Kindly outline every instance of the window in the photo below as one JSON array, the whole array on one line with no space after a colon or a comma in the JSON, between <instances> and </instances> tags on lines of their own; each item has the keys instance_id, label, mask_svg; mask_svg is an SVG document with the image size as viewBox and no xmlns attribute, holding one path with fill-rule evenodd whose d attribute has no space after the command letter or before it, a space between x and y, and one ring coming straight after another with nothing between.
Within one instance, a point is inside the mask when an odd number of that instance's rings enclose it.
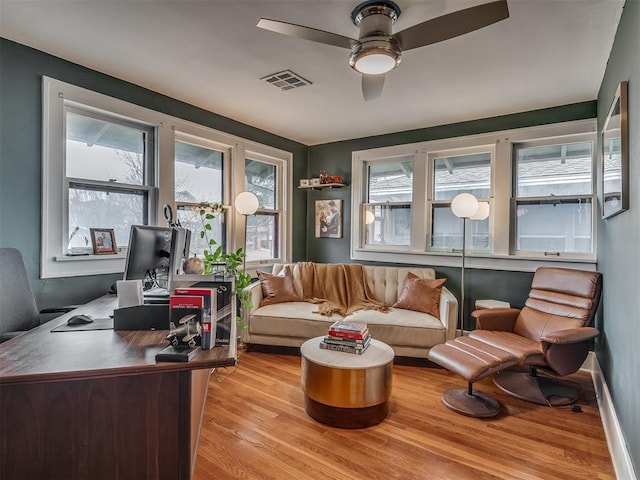
<instances>
[{"instance_id":1,"label":"window","mask_svg":"<svg viewBox=\"0 0 640 480\"><path fill-rule=\"evenodd\" d=\"M280 218L281 214L280 205L282 201L278 191L282 186L279 178L278 165L267 161L263 161L252 158L245 158L245 190L255 194L259 202L258 210L255 214L246 217L246 262L264 262L268 260L280 258L279 246L280 242Z\"/></svg>"},{"instance_id":2,"label":"window","mask_svg":"<svg viewBox=\"0 0 640 480\"><path fill-rule=\"evenodd\" d=\"M587 263L595 264L596 238L594 179L595 164L594 151L596 120L590 119L410 144L392 146L352 152L352 170L351 259L356 261L401 263L436 266L459 266L463 239L463 220L454 216L451 210L451 202L456 195L465 192L490 205L490 214L486 220L466 219L464 244L470 268L534 271L540 265L584 268Z\"/></svg>"},{"instance_id":3,"label":"window","mask_svg":"<svg viewBox=\"0 0 640 480\"><path fill-rule=\"evenodd\" d=\"M534 142L514 144L515 178L515 251L526 251L543 252L547 255L574 254L589 254L593 252L592 229L593 216L594 186L592 175L594 162L592 141L542 144Z\"/></svg>"},{"instance_id":4,"label":"window","mask_svg":"<svg viewBox=\"0 0 640 480\"><path fill-rule=\"evenodd\" d=\"M183 228L187 228L192 232L190 249L192 255L202 255L204 251L211 249L210 240L215 241L217 245L226 246L225 215L216 214L213 219L205 220L212 226L211 230L206 230L205 236L201 237L200 232L205 231L203 219L199 212L201 203L225 204L224 177L225 170L224 166L225 160L229 155L229 149L222 146L216 146L204 139L189 136L179 133L175 133L178 139L175 143L175 165L174 184L175 200L178 220Z\"/></svg>"},{"instance_id":5,"label":"window","mask_svg":"<svg viewBox=\"0 0 640 480\"><path fill-rule=\"evenodd\" d=\"M409 246L411 239L411 208L413 196L413 156L385 161L373 161L365 163L365 176L367 184L365 210L365 227L364 241L365 245Z\"/></svg>"},{"instance_id":6,"label":"window","mask_svg":"<svg viewBox=\"0 0 640 480\"><path fill-rule=\"evenodd\" d=\"M491 178L492 152L469 153L456 155L450 153L432 154L432 170L433 200L431 204L431 233L430 250L450 251L462 249L462 220L456 217L451 210L451 200L460 193L470 193L482 201L490 201L491 193ZM485 220L476 221L467 220L465 246L472 251L486 251L490 250L489 233L489 218Z\"/></svg>"},{"instance_id":7,"label":"window","mask_svg":"<svg viewBox=\"0 0 640 480\"><path fill-rule=\"evenodd\" d=\"M43 113L41 278L123 273L126 249L115 255L91 255L89 227L114 228L118 248L127 247L130 226L136 224L165 225L162 215L164 205L169 204L182 225L192 231L191 253L201 255L207 246L199 237L201 226L197 207L201 202L218 203L228 207L227 213L214 218L211 237L227 251L234 251L243 246L245 226L240 215L233 212L233 198L246 188L257 194L260 199L260 208L255 216L248 217L250 250L248 263L289 262L291 253L288 188L293 154L173 117L47 77L43 77Z\"/></svg>"},{"instance_id":8,"label":"window","mask_svg":"<svg viewBox=\"0 0 640 480\"><path fill-rule=\"evenodd\" d=\"M148 223L153 159L153 128L75 108L69 106L66 110L65 186L68 196L68 204L66 229L68 241L67 250L74 253L92 253L89 228L113 228L118 248L127 247L131 225Z\"/></svg>"}]
</instances>

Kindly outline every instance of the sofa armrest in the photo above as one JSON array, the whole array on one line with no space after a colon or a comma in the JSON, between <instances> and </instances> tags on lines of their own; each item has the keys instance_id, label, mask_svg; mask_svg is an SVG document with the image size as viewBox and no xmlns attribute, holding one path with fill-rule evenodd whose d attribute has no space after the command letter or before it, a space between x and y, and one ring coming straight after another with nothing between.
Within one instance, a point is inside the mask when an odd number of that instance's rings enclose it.
<instances>
[{"instance_id":1,"label":"sofa armrest","mask_svg":"<svg viewBox=\"0 0 640 480\"><path fill-rule=\"evenodd\" d=\"M497 309L492 309L476 310L471 314L476 320L476 329L482 330L501 331L512 332L514 328L515 322L520 312L520 309L512 308L501 308Z\"/></svg>"},{"instance_id":2,"label":"sofa armrest","mask_svg":"<svg viewBox=\"0 0 640 480\"><path fill-rule=\"evenodd\" d=\"M242 310L240 330L240 335L243 343L250 343L250 336L249 332L250 328L250 320L251 316L256 309L258 309L263 298L263 295L260 280L252 283L243 289L243 293L246 293L248 302L242 305Z\"/></svg>"},{"instance_id":3,"label":"sofa armrest","mask_svg":"<svg viewBox=\"0 0 640 480\"><path fill-rule=\"evenodd\" d=\"M441 295L439 308L440 320L445 327L446 333L446 342L456 337L457 322L458 316L458 303L456 297L445 287L443 287Z\"/></svg>"}]
</instances>

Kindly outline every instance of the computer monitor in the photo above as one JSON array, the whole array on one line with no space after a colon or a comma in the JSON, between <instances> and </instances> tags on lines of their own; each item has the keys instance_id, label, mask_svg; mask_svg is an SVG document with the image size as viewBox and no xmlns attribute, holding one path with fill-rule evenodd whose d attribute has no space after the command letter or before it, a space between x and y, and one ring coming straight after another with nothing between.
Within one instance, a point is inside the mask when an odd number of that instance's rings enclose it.
<instances>
[{"instance_id":1,"label":"computer monitor","mask_svg":"<svg viewBox=\"0 0 640 480\"><path fill-rule=\"evenodd\" d=\"M130 232L130 236L124 275L124 280L142 280L144 290L161 289L168 289L172 276L180 272L185 253L188 255L190 240L190 232L184 229L141 225L132 225Z\"/></svg>"}]
</instances>

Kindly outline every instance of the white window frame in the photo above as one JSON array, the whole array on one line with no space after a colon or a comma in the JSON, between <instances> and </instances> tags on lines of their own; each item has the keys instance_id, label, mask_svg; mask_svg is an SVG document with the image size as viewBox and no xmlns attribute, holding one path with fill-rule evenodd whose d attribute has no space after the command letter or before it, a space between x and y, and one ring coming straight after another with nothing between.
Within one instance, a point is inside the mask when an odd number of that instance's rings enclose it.
<instances>
[{"instance_id":1,"label":"white window frame","mask_svg":"<svg viewBox=\"0 0 640 480\"><path fill-rule=\"evenodd\" d=\"M467 255L466 264L469 268L522 271L533 271L540 266L558 266L595 270L597 246L597 221L594 215L593 224L594 255L564 255L552 258L532 252L516 255L511 252L510 243L511 230L514 225L511 200L513 164L512 160L513 144L535 141L563 142L567 138L583 135L596 141L596 119L588 119L460 137L358 151L352 152L352 196L351 241L350 258L355 261L381 262L438 266L461 267L461 256L459 252L452 253L427 250L427 241L430 230L430 202L432 198L432 167L430 163L435 156L441 156L444 151L448 157L453 152L472 152L476 149L482 150L491 147L494 153L491 173L492 195L490 202L490 240L493 250L489 253L471 252ZM410 248L398 249L376 247L371 249L364 244L364 211L363 206L367 187L364 166L366 162L414 154L414 183L412 217L412 240ZM594 202L593 215L597 209Z\"/></svg>"},{"instance_id":2,"label":"white window frame","mask_svg":"<svg viewBox=\"0 0 640 480\"><path fill-rule=\"evenodd\" d=\"M455 157L468 155L488 153L490 157L489 196L485 198L478 198L479 201L485 201L490 204L489 225L489 251L479 251L480 254L485 254L493 252L493 240L494 236L493 231L493 209L495 166L495 145L490 144L488 145L477 145L471 147L437 151L430 151L427 156L428 160L427 179L427 213L428 217L426 226L427 246L427 250L431 253L447 253L440 249L430 247L430 238L433 227L433 206L451 206L452 199L448 200L434 200L435 192L434 163L437 158L450 157ZM467 248L466 253L472 254L473 250Z\"/></svg>"},{"instance_id":3,"label":"white window frame","mask_svg":"<svg viewBox=\"0 0 640 480\"><path fill-rule=\"evenodd\" d=\"M215 131L202 127L191 125L182 124L177 127L174 124L172 127L175 133L172 168L173 168L173 178L175 175L175 142L181 142L223 152L222 179L222 183L223 191L221 203L228 207L231 203L231 192L229 186L233 183L231 182L232 160L232 147L224 142L229 140ZM231 214L228 208L223 217L222 222L225 226L224 230L225 236L222 240L223 248L230 244L231 236L229 230L230 220ZM200 203L179 202L175 200L175 178L174 177L173 187L173 202L175 207L174 211L177 218L179 207L196 207ZM192 247L194 242L193 238L199 236L199 230L192 233ZM195 252L197 256L202 256L204 252ZM187 130L192 133L186 133Z\"/></svg>"},{"instance_id":4,"label":"white window frame","mask_svg":"<svg viewBox=\"0 0 640 480\"><path fill-rule=\"evenodd\" d=\"M510 255L529 257L533 255L547 256L552 255L562 259L596 259L597 198L596 185L596 168L597 150L596 137L590 133L568 135L561 138L546 138L512 143L512 167L514 172L512 182L511 215L512 220L510 235ZM530 197L518 197L516 188L517 180L515 150L520 146L525 147L535 147L562 144L577 143L585 143L590 141L592 145L591 184L591 193L587 194L566 195L556 197L560 199L572 199L587 198L591 199L592 244L592 250L591 254L567 252L551 252L547 253L524 250L518 250L516 244L517 227L516 222L516 213L518 201L545 199L550 199L550 196Z\"/></svg>"},{"instance_id":5,"label":"white window frame","mask_svg":"<svg viewBox=\"0 0 640 480\"><path fill-rule=\"evenodd\" d=\"M63 219L68 199L65 186L65 104L71 105L146 125L155 129L155 154L156 162L150 200L149 225L164 224L162 206L169 203L176 212L174 185L176 132L229 148L231 166L225 175L225 194L224 204L233 212L232 200L244 189L244 165L245 151L261 155L280 165L281 179L279 190L281 195L280 258L273 261L288 262L291 258L291 197L292 153L258 143L164 114L48 77L43 77L43 124L41 266L41 278L49 278L120 273L124 271L126 252L113 255L66 256L66 226ZM241 248L244 238L244 229L241 215L236 212L228 215L227 234L227 250Z\"/></svg>"},{"instance_id":6,"label":"white window frame","mask_svg":"<svg viewBox=\"0 0 640 480\"><path fill-rule=\"evenodd\" d=\"M126 249L115 255L66 256L68 186L65 175L66 123L66 107L70 106L87 111L92 111L110 117L117 117L155 129L156 135L152 156L157 157L162 127L165 120L165 116L144 108L76 86L43 76L43 133L42 188L41 272L41 278L50 278L114 273L123 272L126 255ZM155 224L157 217L157 183L160 173L156 170L149 193L149 224Z\"/></svg>"},{"instance_id":7,"label":"white window frame","mask_svg":"<svg viewBox=\"0 0 640 480\"><path fill-rule=\"evenodd\" d=\"M416 152L409 154L404 154L387 157L371 159L363 159L361 166L361 173L363 184L362 195L360 205L360 215L364 215L365 210L369 206L396 206L409 205L411 209L411 223L415 224L416 207L418 211L418 219L423 215L420 208L415 205L416 174L415 170L416 166ZM379 164L398 163L405 159L411 158L413 165L412 192L412 202L388 202L384 203L374 202L369 202L369 186L368 167L372 165ZM420 248L420 241L414 234L414 229L410 227L410 236L409 245L398 245L390 244L386 245L366 244L366 227L365 222L361 222L359 232L360 246L369 250L394 251L406 251L407 249Z\"/></svg>"},{"instance_id":8,"label":"white window frame","mask_svg":"<svg viewBox=\"0 0 640 480\"><path fill-rule=\"evenodd\" d=\"M275 149L257 148L255 144L251 146L243 146L242 151L243 155L241 164L241 168L235 168L234 173L238 178L236 184L240 183L240 189L235 196L245 190L245 160L249 159L272 165L276 168L275 205L273 209L259 207L256 213L275 214L278 222L277 229L279 236L278 243L278 255L274 258L266 259L257 261L253 260L246 262L247 270L254 272L259 267L264 268L265 265L271 265L275 263L285 263L287 258L291 258L291 237L283 232L289 232L290 216L285 213L291 210L289 205L290 199L286 185L291 185L291 167L290 154L288 159ZM242 215L236 213L236 219L237 223L235 245L244 246L246 223Z\"/></svg>"}]
</instances>

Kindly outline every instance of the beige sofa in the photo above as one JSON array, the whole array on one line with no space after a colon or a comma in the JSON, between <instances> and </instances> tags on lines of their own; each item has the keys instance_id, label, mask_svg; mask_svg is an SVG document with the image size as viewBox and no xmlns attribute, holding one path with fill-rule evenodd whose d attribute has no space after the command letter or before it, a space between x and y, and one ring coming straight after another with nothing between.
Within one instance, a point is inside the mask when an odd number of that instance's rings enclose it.
<instances>
[{"instance_id":1,"label":"beige sofa","mask_svg":"<svg viewBox=\"0 0 640 480\"><path fill-rule=\"evenodd\" d=\"M390 345L398 356L425 358L431 347L455 338L458 304L452 293L443 287L439 307L440 319L425 313L395 308L386 313L373 310L362 310L348 316L349 320L366 322L373 337ZM253 306L243 308L242 319L244 324L241 330L242 339L247 348L258 345L298 347L307 339L326 334L330 325L342 316L336 315L326 317L314 312L318 309L317 305L305 302L293 302L281 303L259 307L263 297L260 282L255 282L245 289ZM406 275L410 272L423 279L435 279L435 271L429 268L395 267L385 266L364 266L365 277L370 290L376 299L390 306L395 303L403 287ZM297 264L289 264L293 274L294 287L302 299L302 288ZM272 273L277 275L287 264L275 264Z\"/></svg>"}]
</instances>

